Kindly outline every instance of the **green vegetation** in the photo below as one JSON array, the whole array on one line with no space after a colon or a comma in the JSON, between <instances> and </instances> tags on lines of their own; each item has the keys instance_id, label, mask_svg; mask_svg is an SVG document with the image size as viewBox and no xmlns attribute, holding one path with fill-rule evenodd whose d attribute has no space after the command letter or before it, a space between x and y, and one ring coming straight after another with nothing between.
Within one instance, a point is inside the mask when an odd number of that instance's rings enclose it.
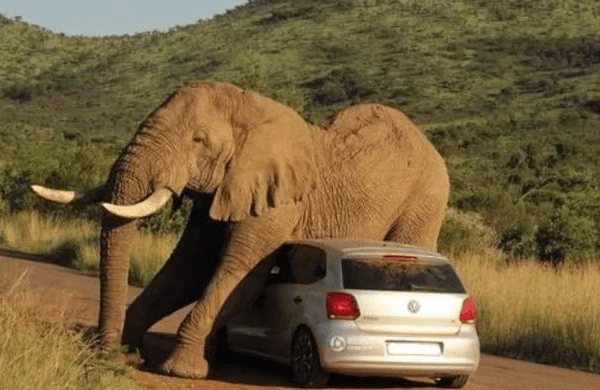
<instances>
[{"instance_id":1,"label":"green vegetation","mask_svg":"<svg viewBox=\"0 0 600 390\"><path fill-rule=\"evenodd\" d=\"M27 276L24 274L7 284L0 286L0 373L0 388L20 390L56 390L109 389L113 390L138 388L136 383L126 375L131 369L123 365L108 352L95 353L85 341L82 334L72 331L66 318L54 318L53 322L40 319L57 316L45 312L50 308L39 306L32 295L28 293L22 281Z\"/></svg>"},{"instance_id":2,"label":"green vegetation","mask_svg":"<svg viewBox=\"0 0 600 390\"><path fill-rule=\"evenodd\" d=\"M451 206L440 237L440 249L456 260L480 307L482 344L485 351L596 371L600 371L597 287L600 273L600 131L600 8L596 0L346 0L254 0L223 15L164 33L151 32L132 36L97 38L69 37L0 17L0 243L20 249L58 256L69 264L88 269L96 267L98 206L79 208L57 206L37 200L27 189L31 182L57 187L87 188L103 183L110 166L142 120L177 87L199 79L223 79L282 100L315 124L345 106L366 101L380 102L403 110L421 126L446 159L452 181ZM142 248L152 248L132 263L130 278L143 285L169 253L189 209L189 203L171 217L168 210L142 222L143 231L168 234L160 238L142 234ZM528 258L564 264L551 269ZM72 222L80 216L87 222ZM50 233L55 226L61 233Z\"/></svg>"},{"instance_id":3,"label":"green vegetation","mask_svg":"<svg viewBox=\"0 0 600 390\"><path fill-rule=\"evenodd\" d=\"M319 121L346 105L373 100L402 109L420 125L443 154L449 166L453 188L451 205L460 212L476 212L495 233L499 248L510 257L535 257L557 263L583 252L594 256L600 249L599 173L600 77L600 10L594 0L511 0L493 1L392 0L308 1L274 0L251 2L216 18L163 33L152 32L128 36L98 38L68 37L1 17L0 23L0 170L1 207L4 213L34 208L63 216L82 215L97 219L98 209L79 210L43 204L27 193L27 183L34 182L62 187L89 187L102 182L112 161L146 115L177 87L197 79L224 79L269 95L298 109L308 120ZM164 223L150 222L146 225L160 231ZM181 227L178 221L166 229L172 232Z\"/></svg>"}]
</instances>

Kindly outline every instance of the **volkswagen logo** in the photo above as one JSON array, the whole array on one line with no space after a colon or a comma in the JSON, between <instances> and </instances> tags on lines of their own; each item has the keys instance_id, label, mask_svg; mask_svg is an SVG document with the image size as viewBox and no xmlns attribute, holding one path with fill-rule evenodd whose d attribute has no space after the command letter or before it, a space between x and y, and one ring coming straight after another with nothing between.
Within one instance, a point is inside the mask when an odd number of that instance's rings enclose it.
<instances>
[{"instance_id":1,"label":"volkswagen logo","mask_svg":"<svg viewBox=\"0 0 600 390\"><path fill-rule=\"evenodd\" d=\"M415 314L419 311L421 306L419 302L415 300L410 300L407 305L407 309L412 313Z\"/></svg>"}]
</instances>

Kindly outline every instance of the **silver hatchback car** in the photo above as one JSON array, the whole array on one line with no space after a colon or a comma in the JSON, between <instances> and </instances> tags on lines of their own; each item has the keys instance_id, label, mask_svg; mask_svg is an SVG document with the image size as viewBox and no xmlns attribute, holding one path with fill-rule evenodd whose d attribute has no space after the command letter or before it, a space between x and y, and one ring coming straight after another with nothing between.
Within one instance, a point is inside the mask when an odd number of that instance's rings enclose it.
<instances>
[{"instance_id":1,"label":"silver hatchback car","mask_svg":"<svg viewBox=\"0 0 600 390\"><path fill-rule=\"evenodd\" d=\"M225 323L226 344L231 351L254 354L292 366L293 379L299 385L313 387L325 386L330 372L359 376L413 377L420 376L433 378L440 387L459 388L465 385L469 377L479 367L480 347L476 326L476 307L452 266L444 256L426 249L387 242L369 242L345 240L305 240L286 243L267 259L269 274L265 287Z\"/></svg>"}]
</instances>

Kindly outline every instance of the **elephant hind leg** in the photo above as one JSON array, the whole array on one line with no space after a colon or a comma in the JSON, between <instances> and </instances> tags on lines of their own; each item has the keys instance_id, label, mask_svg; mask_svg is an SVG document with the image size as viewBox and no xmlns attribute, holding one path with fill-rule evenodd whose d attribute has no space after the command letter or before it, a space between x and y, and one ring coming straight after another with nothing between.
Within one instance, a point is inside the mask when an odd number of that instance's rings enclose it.
<instances>
[{"instance_id":1,"label":"elephant hind leg","mask_svg":"<svg viewBox=\"0 0 600 390\"><path fill-rule=\"evenodd\" d=\"M424 247L429 249L436 250L438 237L442 222L445 214L446 202L442 202L438 199L425 197L420 203L410 208L404 210L394 223L386 235L384 240Z\"/></svg>"}]
</instances>

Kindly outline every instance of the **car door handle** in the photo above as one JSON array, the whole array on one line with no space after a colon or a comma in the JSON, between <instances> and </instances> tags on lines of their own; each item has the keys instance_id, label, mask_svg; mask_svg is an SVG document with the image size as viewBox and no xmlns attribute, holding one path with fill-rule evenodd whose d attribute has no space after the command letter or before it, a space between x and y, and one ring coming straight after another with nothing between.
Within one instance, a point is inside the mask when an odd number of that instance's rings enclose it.
<instances>
[{"instance_id":1,"label":"car door handle","mask_svg":"<svg viewBox=\"0 0 600 390\"><path fill-rule=\"evenodd\" d=\"M295 296L293 299L293 301L297 304L301 303L302 302L302 298L299 296Z\"/></svg>"}]
</instances>

